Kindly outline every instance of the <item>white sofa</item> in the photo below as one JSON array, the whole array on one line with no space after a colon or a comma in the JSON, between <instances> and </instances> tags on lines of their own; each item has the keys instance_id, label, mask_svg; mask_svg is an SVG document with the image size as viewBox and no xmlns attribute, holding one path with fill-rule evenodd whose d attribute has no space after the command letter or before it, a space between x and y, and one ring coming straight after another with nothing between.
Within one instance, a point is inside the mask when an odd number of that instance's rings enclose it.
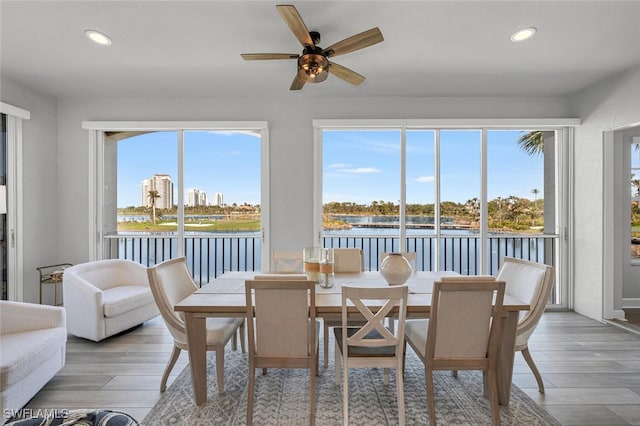
<instances>
[{"instance_id":1,"label":"white sofa","mask_svg":"<svg viewBox=\"0 0 640 426\"><path fill-rule=\"evenodd\" d=\"M20 302L0 301L0 418L12 410L19 410L50 380L65 366L67 333L64 308Z\"/></svg>"},{"instance_id":2,"label":"white sofa","mask_svg":"<svg viewBox=\"0 0 640 426\"><path fill-rule=\"evenodd\" d=\"M64 306L67 311L67 329L70 334L98 342L105 338L134 327L158 315L159 311L154 301L149 285L146 267L136 262L120 259L110 259L89 262L76 265L66 269L63 276L63 294Z\"/></svg>"}]
</instances>

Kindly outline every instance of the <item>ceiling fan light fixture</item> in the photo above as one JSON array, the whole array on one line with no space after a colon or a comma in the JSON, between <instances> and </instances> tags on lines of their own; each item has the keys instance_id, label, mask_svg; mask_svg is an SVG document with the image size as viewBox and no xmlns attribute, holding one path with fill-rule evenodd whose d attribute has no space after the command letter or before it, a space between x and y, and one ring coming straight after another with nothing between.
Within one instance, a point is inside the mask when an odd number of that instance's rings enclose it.
<instances>
[{"instance_id":1,"label":"ceiling fan light fixture","mask_svg":"<svg viewBox=\"0 0 640 426\"><path fill-rule=\"evenodd\" d=\"M298 62L298 78L308 83L318 83L327 79L329 62L323 55L319 54L308 53L299 57Z\"/></svg>"},{"instance_id":2,"label":"ceiling fan light fixture","mask_svg":"<svg viewBox=\"0 0 640 426\"><path fill-rule=\"evenodd\" d=\"M101 32L96 30L89 29L84 32L86 37L90 39L92 41L100 45L107 46L111 45L112 44L112 40L105 34Z\"/></svg>"},{"instance_id":3,"label":"ceiling fan light fixture","mask_svg":"<svg viewBox=\"0 0 640 426\"><path fill-rule=\"evenodd\" d=\"M510 36L510 40L513 42L519 42L524 41L532 37L536 34L537 30L537 28L533 27L527 27L529 28L524 28L519 30L515 32Z\"/></svg>"}]
</instances>

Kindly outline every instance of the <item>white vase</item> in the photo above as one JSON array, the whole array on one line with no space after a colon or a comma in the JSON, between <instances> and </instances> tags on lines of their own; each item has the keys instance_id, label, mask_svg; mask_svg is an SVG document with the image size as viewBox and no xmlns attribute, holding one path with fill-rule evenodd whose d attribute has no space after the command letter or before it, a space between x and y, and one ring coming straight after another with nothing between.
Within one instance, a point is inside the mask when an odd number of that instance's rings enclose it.
<instances>
[{"instance_id":1,"label":"white vase","mask_svg":"<svg viewBox=\"0 0 640 426\"><path fill-rule=\"evenodd\" d=\"M405 283L412 273L412 269L410 264L406 258L400 253L390 253L383 260L380 267L380 272L389 285L400 285Z\"/></svg>"}]
</instances>

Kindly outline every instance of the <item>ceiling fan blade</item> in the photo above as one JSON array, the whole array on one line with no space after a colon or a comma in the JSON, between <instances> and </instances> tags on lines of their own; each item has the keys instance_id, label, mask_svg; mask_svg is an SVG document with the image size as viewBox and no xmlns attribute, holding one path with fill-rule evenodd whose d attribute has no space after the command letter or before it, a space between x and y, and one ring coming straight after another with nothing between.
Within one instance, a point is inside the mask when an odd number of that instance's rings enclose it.
<instances>
[{"instance_id":1,"label":"ceiling fan blade","mask_svg":"<svg viewBox=\"0 0 640 426\"><path fill-rule=\"evenodd\" d=\"M298 59L299 54L277 53L246 53L241 55L241 57L246 60L272 60L293 59Z\"/></svg>"},{"instance_id":2,"label":"ceiling fan blade","mask_svg":"<svg viewBox=\"0 0 640 426\"><path fill-rule=\"evenodd\" d=\"M330 65L328 69L329 73L330 73L354 85L360 85L366 78L358 73L336 63L330 62Z\"/></svg>"},{"instance_id":3,"label":"ceiling fan blade","mask_svg":"<svg viewBox=\"0 0 640 426\"><path fill-rule=\"evenodd\" d=\"M378 27L376 27L355 35L338 42L324 49L324 54L328 57L332 57L348 53L357 50L362 49L383 41L384 39L381 32Z\"/></svg>"},{"instance_id":4,"label":"ceiling fan blade","mask_svg":"<svg viewBox=\"0 0 640 426\"><path fill-rule=\"evenodd\" d=\"M296 76L294 78L290 87L290 90L301 90L303 87L305 83L305 81L299 78L298 79L297 73Z\"/></svg>"},{"instance_id":5,"label":"ceiling fan blade","mask_svg":"<svg viewBox=\"0 0 640 426\"><path fill-rule=\"evenodd\" d=\"M315 46L315 45L303 20L294 5L277 5L276 8L295 36L303 46Z\"/></svg>"}]
</instances>

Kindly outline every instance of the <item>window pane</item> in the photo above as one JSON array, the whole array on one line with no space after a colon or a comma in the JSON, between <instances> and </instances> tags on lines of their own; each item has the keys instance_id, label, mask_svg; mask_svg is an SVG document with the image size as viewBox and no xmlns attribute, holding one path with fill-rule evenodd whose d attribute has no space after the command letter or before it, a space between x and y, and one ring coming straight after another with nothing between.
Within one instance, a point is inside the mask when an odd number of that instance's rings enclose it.
<instances>
[{"instance_id":1,"label":"window pane","mask_svg":"<svg viewBox=\"0 0 640 426\"><path fill-rule=\"evenodd\" d=\"M631 171L631 207L630 211L631 219L631 258L635 260L640 259L640 143L633 143L630 145Z\"/></svg>"},{"instance_id":2,"label":"window pane","mask_svg":"<svg viewBox=\"0 0 640 426\"><path fill-rule=\"evenodd\" d=\"M460 271L464 274L475 274L478 270L478 266L476 256L478 220L477 209L480 196L480 162L481 130L441 130L440 135L440 172L441 176L440 191L441 200L440 204L441 214L440 223L443 236L440 243L440 269L445 270L451 270Z\"/></svg>"},{"instance_id":3,"label":"window pane","mask_svg":"<svg viewBox=\"0 0 640 426\"><path fill-rule=\"evenodd\" d=\"M434 224L435 178L435 130L411 130L406 132L406 197L407 251L416 252L416 270L434 270L434 262L435 254L434 237L435 233Z\"/></svg>"},{"instance_id":4,"label":"window pane","mask_svg":"<svg viewBox=\"0 0 640 426\"><path fill-rule=\"evenodd\" d=\"M326 237L324 245L328 247L362 246L362 237L367 235L372 237L364 248L366 267L376 269L380 251L399 251L400 147L400 130L324 130L323 135L323 233Z\"/></svg>"},{"instance_id":5,"label":"window pane","mask_svg":"<svg viewBox=\"0 0 640 426\"><path fill-rule=\"evenodd\" d=\"M551 257L552 247L551 241L538 237L544 233L555 234L554 212L555 182L553 155L554 132L523 130L493 130L487 132L488 156L488 226L490 234L489 245L489 258L492 270L497 270L501 258L506 255L542 262L546 260L545 254ZM545 179L545 166L548 175ZM546 216L549 222L544 224Z\"/></svg>"},{"instance_id":6,"label":"window pane","mask_svg":"<svg viewBox=\"0 0 640 426\"><path fill-rule=\"evenodd\" d=\"M146 232L156 230L175 230L175 226L166 226L167 221L164 216L175 219L176 192L175 188L177 176L177 132L151 132L119 140L117 147L117 205L119 214L118 223L118 231L137 232ZM155 211L155 226L154 223L154 209Z\"/></svg>"}]
</instances>

